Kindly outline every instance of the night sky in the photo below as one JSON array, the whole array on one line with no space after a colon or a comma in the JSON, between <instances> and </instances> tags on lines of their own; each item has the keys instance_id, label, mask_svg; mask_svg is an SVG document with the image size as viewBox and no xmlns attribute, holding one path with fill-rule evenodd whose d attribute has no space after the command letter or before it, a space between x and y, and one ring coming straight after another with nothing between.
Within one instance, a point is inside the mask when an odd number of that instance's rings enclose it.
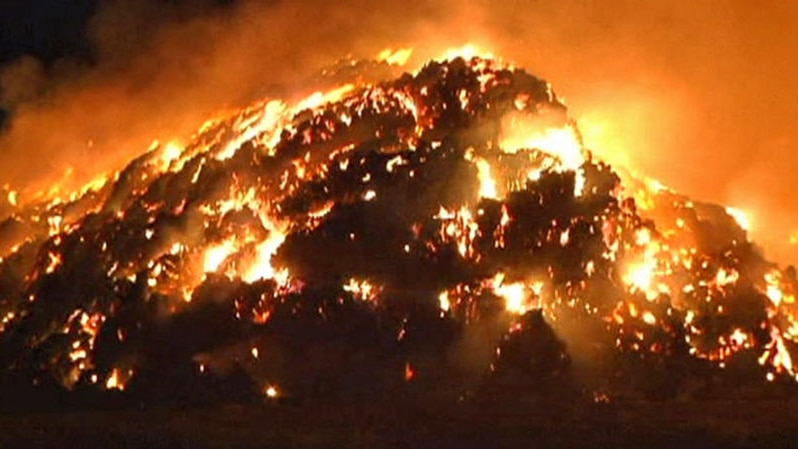
<instances>
[{"instance_id":1,"label":"night sky","mask_svg":"<svg viewBox=\"0 0 798 449\"><path fill-rule=\"evenodd\" d=\"M31 55L48 63L67 57L89 61L91 57L91 47L85 33L88 20L97 7L97 0L76 0L67 2L59 0L7 0L0 4L0 63L6 63L24 55Z\"/></svg>"},{"instance_id":2,"label":"night sky","mask_svg":"<svg viewBox=\"0 0 798 449\"><path fill-rule=\"evenodd\" d=\"M92 18L104 5L113 3L123 4L127 1L93 0L3 0L0 4L0 68L22 57L28 56L40 61L46 72L53 70L53 66L66 60L73 65L91 67L96 61L96 47L89 34L88 29ZM234 2L234 0L132 0L128 4L148 4L150 8L169 10L179 9L183 16L212 13L215 8L223 7ZM0 104L0 127L8 119L10 112L7 106Z\"/></svg>"},{"instance_id":3,"label":"night sky","mask_svg":"<svg viewBox=\"0 0 798 449\"><path fill-rule=\"evenodd\" d=\"M24 56L31 56L39 60L47 67L64 58L90 64L92 60L92 46L86 35L86 29L88 22L98 5L98 0L76 0L72 1L48 0L5 0L0 5L0 67ZM0 107L0 124L6 120L9 111Z\"/></svg>"}]
</instances>

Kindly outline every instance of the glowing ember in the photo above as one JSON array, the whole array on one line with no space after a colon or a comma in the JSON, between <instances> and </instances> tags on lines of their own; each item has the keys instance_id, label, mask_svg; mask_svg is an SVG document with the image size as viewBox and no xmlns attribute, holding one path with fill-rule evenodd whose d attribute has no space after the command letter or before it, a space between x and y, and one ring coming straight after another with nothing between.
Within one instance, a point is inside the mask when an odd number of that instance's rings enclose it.
<instances>
[{"instance_id":1,"label":"glowing ember","mask_svg":"<svg viewBox=\"0 0 798 449\"><path fill-rule=\"evenodd\" d=\"M264 394L270 399L274 399L278 397L279 393L278 388L272 385L267 385L264 389Z\"/></svg>"},{"instance_id":2,"label":"glowing ember","mask_svg":"<svg viewBox=\"0 0 798 449\"><path fill-rule=\"evenodd\" d=\"M406 382L412 381L415 377L416 375L415 370L412 365L408 362L405 364L404 373L404 377Z\"/></svg>"},{"instance_id":3,"label":"glowing ember","mask_svg":"<svg viewBox=\"0 0 798 449\"><path fill-rule=\"evenodd\" d=\"M106 389L111 390L113 389L121 391L125 391L125 385L127 381L132 375L132 371L125 373L118 369L114 368L111 373L108 377L105 384Z\"/></svg>"},{"instance_id":4,"label":"glowing ember","mask_svg":"<svg viewBox=\"0 0 798 449\"><path fill-rule=\"evenodd\" d=\"M483 158L474 157L472 153L466 153L466 159L475 163L478 172L477 174L480 184L479 197L494 199L498 198L498 193L496 183L491 174L491 168L489 163Z\"/></svg>"},{"instance_id":5,"label":"glowing ember","mask_svg":"<svg viewBox=\"0 0 798 449\"><path fill-rule=\"evenodd\" d=\"M445 312L450 310L451 306L448 295L448 292L444 291L444 292L440 293L438 297L440 309Z\"/></svg>"},{"instance_id":6,"label":"glowing ember","mask_svg":"<svg viewBox=\"0 0 798 449\"><path fill-rule=\"evenodd\" d=\"M375 286L368 281L351 278L346 285L343 286L343 290L351 293L360 300L367 301L375 300L379 291L379 288Z\"/></svg>"}]
</instances>

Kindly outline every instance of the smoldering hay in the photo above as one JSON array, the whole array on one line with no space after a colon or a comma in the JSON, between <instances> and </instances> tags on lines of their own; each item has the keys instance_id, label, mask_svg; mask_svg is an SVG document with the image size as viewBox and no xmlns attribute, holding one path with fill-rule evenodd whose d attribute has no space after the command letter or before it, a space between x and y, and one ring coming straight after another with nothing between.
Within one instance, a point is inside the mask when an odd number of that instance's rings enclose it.
<instances>
[{"instance_id":1,"label":"smoldering hay","mask_svg":"<svg viewBox=\"0 0 798 449\"><path fill-rule=\"evenodd\" d=\"M136 398L230 397L231 383L245 396L333 396L449 389L455 396L498 386L541 391L540 385L581 385L601 397L676 390L730 373L735 381L790 384L798 377L792 361L798 336L795 270L766 261L739 224L732 209L695 202L627 168L607 165L582 145L577 125L547 82L493 57L454 54L388 81L368 82L362 77L296 102L265 100L207 121L188 144L156 143L118 172L105 174L81 190L23 204L8 187L0 231L0 368L5 383L23 391L116 392ZM376 66L396 63L408 55L388 52ZM579 384L582 369L594 378Z\"/></svg>"}]
</instances>

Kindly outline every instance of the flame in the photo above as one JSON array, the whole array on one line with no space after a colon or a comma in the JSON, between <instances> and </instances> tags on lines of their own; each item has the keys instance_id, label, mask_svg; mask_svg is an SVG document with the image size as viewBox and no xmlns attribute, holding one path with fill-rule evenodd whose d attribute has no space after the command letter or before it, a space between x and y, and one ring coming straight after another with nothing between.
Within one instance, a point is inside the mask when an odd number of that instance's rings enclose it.
<instances>
[{"instance_id":1,"label":"flame","mask_svg":"<svg viewBox=\"0 0 798 449\"><path fill-rule=\"evenodd\" d=\"M275 399L280 395L279 391L277 387L273 385L269 385L265 386L263 391L267 398L271 399Z\"/></svg>"},{"instance_id":2,"label":"flame","mask_svg":"<svg viewBox=\"0 0 798 449\"><path fill-rule=\"evenodd\" d=\"M460 47L453 47L446 50L444 52L440 57L435 59L446 61L452 60L458 58L469 60L473 59L477 57L484 59L493 59L494 55L491 53L480 48L476 44L469 43Z\"/></svg>"},{"instance_id":3,"label":"flame","mask_svg":"<svg viewBox=\"0 0 798 449\"><path fill-rule=\"evenodd\" d=\"M128 370L126 373L117 368L114 368L109 376L106 381L105 385L106 389L110 390L114 389L120 391L124 391L127 381L131 378L133 374L132 370Z\"/></svg>"},{"instance_id":4,"label":"flame","mask_svg":"<svg viewBox=\"0 0 798 449\"><path fill-rule=\"evenodd\" d=\"M586 160L586 154L577 131L572 125L568 124L561 126L547 126L540 123L538 119L534 119L516 114L510 114L502 121L502 133L500 137L499 146L505 153L514 154L520 151L533 149L542 151L552 156L558 161L552 168L557 171L572 171L576 173L576 181L574 192L577 197L582 195L585 182L585 178L582 167ZM533 181L540 177L539 169L528 172L527 177Z\"/></svg>"},{"instance_id":5,"label":"flame","mask_svg":"<svg viewBox=\"0 0 798 449\"><path fill-rule=\"evenodd\" d=\"M495 180L492 177L490 172L491 168L489 164L486 160L480 158L475 161L478 169L478 177L480 181L480 196L484 198L497 199L498 197L497 189Z\"/></svg>"},{"instance_id":6,"label":"flame","mask_svg":"<svg viewBox=\"0 0 798 449\"><path fill-rule=\"evenodd\" d=\"M777 270L773 270L765 274L766 290L766 295L776 308L787 298L789 298L789 302L794 302L794 298L791 296L787 297L784 292L781 283L781 275Z\"/></svg>"},{"instance_id":7,"label":"flame","mask_svg":"<svg viewBox=\"0 0 798 449\"><path fill-rule=\"evenodd\" d=\"M505 310L511 313L521 315L534 308L539 306L539 299L543 286L543 282L535 282L528 285L522 282L505 283L505 274L500 272L495 275L489 282L490 287L495 295L501 297L505 303Z\"/></svg>"},{"instance_id":8,"label":"flame","mask_svg":"<svg viewBox=\"0 0 798 449\"><path fill-rule=\"evenodd\" d=\"M444 312L448 312L451 308L451 304L449 300L448 291L445 291L440 293L438 297L439 305L440 309Z\"/></svg>"},{"instance_id":9,"label":"flame","mask_svg":"<svg viewBox=\"0 0 798 449\"><path fill-rule=\"evenodd\" d=\"M343 285L343 290L351 293L357 298L364 301L372 301L376 299L381 288L366 280L359 280L354 278L350 278L347 284Z\"/></svg>"},{"instance_id":10,"label":"flame","mask_svg":"<svg viewBox=\"0 0 798 449\"><path fill-rule=\"evenodd\" d=\"M394 49L386 48L377 55L376 60L380 62L385 62L391 65L404 66L407 62L413 53L413 49L411 48Z\"/></svg>"},{"instance_id":11,"label":"flame","mask_svg":"<svg viewBox=\"0 0 798 449\"><path fill-rule=\"evenodd\" d=\"M743 230L747 231L751 231L751 224L750 215L746 212L738 208L733 207L729 206L725 210L736 222Z\"/></svg>"},{"instance_id":12,"label":"flame","mask_svg":"<svg viewBox=\"0 0 798 449\"><path fill-rule=\"evenodd\" d=\"M7 200L9 204L15 207L18 206L18 202L19 198L18 192L17 192L13 190L9 190L7 194Z\"/></svg>"},{"instance_id":13,"label":"flame","mask_svg":"<svg viewBox=\"0 0 798 449\"><path fill-rule=\"evenodd\" d=\"M349 93L355 88L355 84L346 84L326 92L315 92L297 103L293 110L296 113L308 109L316 109L324 104L340 101L345 95Z\"/></svg>"},{"instance_id":14,"label":"flame","mask_svg":"<svg viewBox=\"0 0 798 449\"><path fill-rule=\"evenodd\" d=\"M659 266L662 264L662 249L660 243L653 239L651 232L648 228L640 228L635 233L635 244L638 251L642 248L642 252L639 256L628 259L626 270L622 278L623 282L634 292L639 291L645 293L647 299L652 300L656 298L661 292L667 292L667 286L656 282L657 278L663 273Z\"/></svg>"},{"instance_id":15,"label":"flame","mask_svg":"<svg viewBox=\"0 0 798 449\"><path fill-rule=\"evenodd\" d=\"M404 369L404 375L405 381L409 382L411 381L415 378L416 374L414 367L408 362L406 362Z\"/></svg>"},{"instance_id":16,"label":"flame","mask_svg":"<svg viewBox=\"0 0 798 449\"><path fill-rule=\"evenodd\" d=\"M736 284L739 279L739 273L737 270L733 269L728 270L724 268L720 268L717 273L715 280L718 286L728 286Z\"/></svg>"},{"instance_id":17,"label":"flame","mask_svg":"<svg viewBox=\"0 0 798 449\"><path fill-rule=\"evenodd\" d=\"M495 179L491 176L491 167L487 160L483 158L474 155L473 148L471 150L465 153L465 159L475 165L477 169L477 174L480 185L479 196L483 198L495 199L499 198Z\"/></svg>"},{"instance_id":18,"label":"flame","mask_svg":"<svg viewBox=\"0 0 798 449\"><path fill-rule=\"evenodd\" d=\"M523 149L537 149L556 157L560 161L562 169L576 171L585 161L585 155L578 136L574 128L568 125L561 127L541 127L536 121L512 114L504 123L499 145L504 152L513 154Z\"/></svg>"},{"instance_id":19,"label":"flame","mask_svg":"<svg viewBox=\"0 0 798 449\"><path fill-rule=\"evenodd\" d=\"M180 171L184 165L180 164L174 167L171 166L174 162L179 160L183 155L185 147L175 140L171 140L161 147L157 141L153 143L153 147L160 148L158 160L159 164L159 171L165 172L173 168L174 171Z\"/></svg>"},{"instance_id":20,"label":"flame","mask_svg":"<svg viewBox=\"0 0 798 449\"><path fill-rule=\"evenodd\" d=\"M235 251L236 247L234 239L230 238L216 245L212 246L206 250L203 268L204 272L207 273L216 272L224 261Z\"/></svg>"},{"instance_id":21,"label":"flame","mask_svg":"<svg viewBox=\"0 0 798 449\"><path fill-rule=\"evenodd\" d=\"M50 274L54 272L59 266L63 264L63 257L58 253L49 252L48 255L49 262L45 270L46 273Z\"/></svg>"}]
</instances>

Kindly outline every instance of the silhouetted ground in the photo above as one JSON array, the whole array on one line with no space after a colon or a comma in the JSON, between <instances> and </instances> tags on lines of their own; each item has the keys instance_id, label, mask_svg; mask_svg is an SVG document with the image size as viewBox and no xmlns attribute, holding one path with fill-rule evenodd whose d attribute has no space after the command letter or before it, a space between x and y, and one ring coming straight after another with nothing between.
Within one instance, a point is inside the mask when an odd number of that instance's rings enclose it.
<instances>
[{"instance_id":1,"label":"silhouetted ground","mask_svg":"<svg viewBox=\"0 0 798 449\"><path fill-rule=\"evenodd\" d=\"M645 402L613 402L606 404L516 398L504 401L467 402L451 405L421 405L410 400L376 401L372 404L312 403L278 403L258 405L229 405L200 408L142 408L134 410L88 411L11 414L0 416L0 447L131 448L507 448L565 447L660 448L780 448L795 447L798 435L798 404L793 401L769 400L728 400Z\"/></svg>"}]
</instances>

